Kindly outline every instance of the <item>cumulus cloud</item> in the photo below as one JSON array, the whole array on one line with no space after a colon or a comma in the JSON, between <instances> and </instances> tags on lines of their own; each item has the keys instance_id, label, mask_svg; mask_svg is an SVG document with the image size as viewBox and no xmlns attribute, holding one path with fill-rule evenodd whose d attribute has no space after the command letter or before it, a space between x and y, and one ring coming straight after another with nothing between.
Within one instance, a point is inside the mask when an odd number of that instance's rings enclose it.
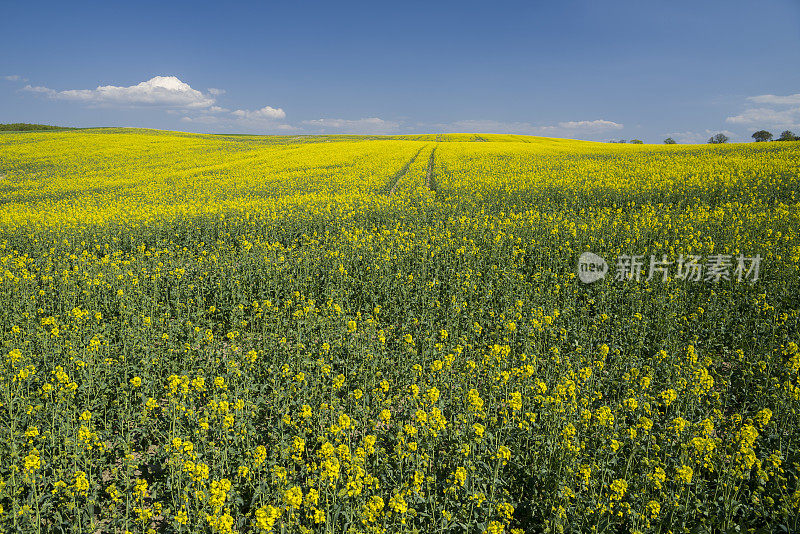
<instances>
[{"instance_id":1,"label":"cumulus cloud","mask_svg":"<svg viewBox=\"0 0 800 534\"><path fill-rule=\"evenodd\" d=\"M687 144L706 143L710 137L718 133L722 133L731 138L735 138L739 136L736 133L728 130L718 130L706 129L701 132L692 131L672 132L664 134L664 137L671 137L679 143Z\"/></svg>"},{"instance_id":2,"label":"cumulus cloud","mask_svg":"<svg viewBox=\"0 0 800 534\"><path fill-rule=\"evenodd\" d=\"M53 90L46 87L40 86L34 86L28 85L23 88L27 91L37 93L45 94L49 96L53 96L58 93Z\"/></svg>"},{"instance_id":3,"label":"cumulus cloud","mask_svg":"<svg viewBox=\"0 0 800 534\"><path fill-rule=\"evenodd\" d=\"M708 137L704 134L699 132L689 131L685 131L681 132L672 132L664 134L665 138L669 137L673 138L676 142L685 144L702 143L707 141Z\"/></svg>"},{"instance_id":4,"label":"cumulus cloud","mask_svg":"<svg viewBox=\"0 0 800 534\"><path fill-rule=\"evenodd\" d=\"M218 124L220 121L219 117L211 115L202 115L195 117L185 116L181 118L181 122L199 124Z\"/></svg>"},{"instance_id":5,"label":"cumulus cloud","mask_svg":"<svg viewBox=\"0 0 800 534\"><path fill-rule=\"evenodd\" d=\"M795 94L784 96L779 96L770 94L748 97L748 100L759 104L778 105L800 105L800 93L795 93Z\"/></svg>"},{"instance_id":6,"label":"cumulus cloud","mask_svg":"<svg viewBox=\"0 0 800 534\"><path fill-rule=\"evenodd\" d=\"M297 127L282 122L286 115L282 109L268 106L255 110L237 110L233 111L217 106L213 106L199 111L185 110L184 116L180 118L181 122L199 127L213 125L216 131L239 132L245 131L254 133L285 132L298 130Z\"/></svg>"},{"instance_id":7,"label":"cumulus cloud","mask_svg":"<svg viewBox=\"0 0 800 534\"><path fill-rule=\"evenodd\" d=\"M283 119L286 115L284 111L280 108L274 108L270 106L266 106L256 110L237 110L232 113L235 117L252 121L270 121Z\"/></svg>"},{"instance_id":8,"label":"cumulus cloud","mask_svg":"<svg viewBox=\"0 0 800 534\"><path fill-rule=\"evenodd\" d=\"M761 106L747 108L741 113L727 117L726 122L730 124L759 127L790 128L800 127L800 92L784 96L769 94L747 97L747 100Z\"/></svg>"},{"instance_id":9,"label":"cumulus cloud","mask_svg":"<svg viewBox=\"0 0 800 534\"><path fill-rule=\"evenodd\" d=\"M443 130L458 131L458 132L465 131L487 133L508 133L530 135L542 135L542 127L538 127L526 122L505 122L493 120L460 120L448 125L439 125Z\"/></svg>"},{"instance_id":10,"label":"cumulus cloud","mask_svg":"<svg viewBox=\"0 0 800 534\"><path fill-rule=\"evenodd\" d=\"M198 109L208 108L214 105L215 100L212 96L202 93L174 76L157 76L138 84L126 87L110 85L99 86L95 89L75 89L58 91L42 86L26 86L25 89L32 92L43 94L55 99L76 101L94 105L123 106L136 106L143 105Z\"/></svg>"},{"instance_id":11,"label":"cumulus cloud","mask_svg":"<svg viewBox=\"0 0 800 534\"><path fill-rule=\"evenodd\" d=\"M591 134L624 128L623 124L605 120L564 121L554 125L537 125L527 122L508 122L489 120L461 120L448 125L440 125L444 130L470 131L486 133L517 134L526 135L549 136Z\"/></svg>"},{"instance_id":12,"label":"cumulus cloud","mask_svg":"<svg viewBox=\"0 0 800 534\"><path fill-rule=\"evenodd\" d=\"M602 120L597 120L589 121L586 120L582 121L577 121L561 122L557 125L562 128L569 129L596 131L618 130L623 129L623 125L612 121Z\"/></svg>"},{"instance_id":13,"label":"cumulus cloud","mask_svg":"<svg viewBox=\"0 0 800 534\"><path fill-rule=\"evenodd\" d=\"M21 82L29 81L25 78L19 75L7 75L2 77L4 80L11 81L23 81Z\"/></svg>"},{"instance_id":14,"label":"cumulus cloud","mask_svg":"<svg viewBox=\"0 0 800 534\"><path fill-rule=\"evenodd\" d=\"M302 121L302 124L316 131L329 131L333 130L345 133L360 134L387 134L395 132L400 128L399 122L389 121L376 117L353 120L337 118L324 118Z\"/></svg>"},{"instance_id":15,"label":"cumulus cloud","mask_svg":"<svg viewBox=\"0 0 800 534\"><path fill-rule=\"evenodd\" d=\"M779 110L771 108L759 107L761 108L750 108L738 115L727 117L726 122L733 124L780 127L790 127L800 125L800 107Z\"/></svg>"},{"instance_id":16,"label":"cumulus cloud","mask_svg":"<svg viewBox=\"0 0 800 534\"><path fill-rule=\"evenodd\" d=\"M183 123L197 125L214 125L219 128L231 130L269 131L295 131L297 127L282 123L287 114L279 107L265 106L256 110L239 109L232 111L216 103L216 97L225 93L224 89L208 88L205 93L194 88L174 76L157 76L133 86L120 86L108 85L100 86L95 89L72 89L59 91L45 86L25 85L24 90L59 100L81 102L91 106L108 106L123 107L154 106L163 108L166 113L182 116L179 120Z\"/></svg>"}]
</instances>

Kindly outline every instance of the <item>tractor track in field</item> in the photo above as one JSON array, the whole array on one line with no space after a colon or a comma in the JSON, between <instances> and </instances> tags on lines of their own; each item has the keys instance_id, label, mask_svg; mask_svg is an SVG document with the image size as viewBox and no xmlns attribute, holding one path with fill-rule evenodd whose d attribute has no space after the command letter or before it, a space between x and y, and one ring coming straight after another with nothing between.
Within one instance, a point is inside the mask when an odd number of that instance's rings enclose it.
<instances>
[{"instance_id":1,"label":"tractor track in field","mask_svg":"<svg viewBox=\"0 0 800 534\"><path fill-rule=\"evenodd\" d=\"M398 170L388 183L384 190L384 191L387 196L391 196L396 189L398 184L401 179L408 171L410 167L425 147L426 146L422 146L417 152L405 165Z\"/></svg>"},{"instance_id":2,"label":"tractor track in field","mask_svg":"<svg viewBox=\"0 0 800 534\"><path fill-rule=\"evenodd\" d=\"M438 189L438 184L436 180L434 171L436 147L435 146L430 155L426 175L426 187L430 190L436 193Z\"/></svg>"}]
</instances>

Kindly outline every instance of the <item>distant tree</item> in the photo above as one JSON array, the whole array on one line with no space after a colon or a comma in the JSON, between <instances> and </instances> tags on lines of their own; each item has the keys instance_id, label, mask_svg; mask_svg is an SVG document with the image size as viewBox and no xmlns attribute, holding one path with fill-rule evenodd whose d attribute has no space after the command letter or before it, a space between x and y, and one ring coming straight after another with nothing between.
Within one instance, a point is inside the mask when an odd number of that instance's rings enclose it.
<instances>
[{"instance_id":1,"label":"distant tree","mask_svg":"<svg viewBox=\"0 0 800 534\"><path fill-rule=\"evenodd\" d=\"M633 139L629 142L632 144L643 144L643 141L642 141L638 139Z\"/></svg>"},{"instance_id":2,"label":"distant tree","mask_svg":"<svg viewBox=\"0 0 800 534\"><path fill-rule=\"evenodd\" d=\"M25 123L9 123L7 124L0 124L0 131L29 131L52 130L57 130L70 129L66 127L62 127L46 125Z\"/></svg>"},{"instance_id":3,"label":"distant tree","mask_svg":"<svg viewBox=\"0 0 800 534\"><path fill-rule=\"evenodd\" d=\"M787 130L781 133L778 139L778 141L789 141L800 140L800 137L793 135L795 134L791 131Z\"/></svg>"},{"instance_id":4,"label":"distant tree","mask_svg":"<svg viewBox=\"0 0 800 534\"><path fill-rule=\"evenodd\" d=\"M669 137L663 140L664 144L676 144L676 142L673 138Z\"/></svg>"},{"instance_id":5,"label":"distant tree","mask_svg":"<svg viewBox=\"0 0 800 534\"><path fill-rule=\"evenodd\" d=\"M721 144L726 143L729 139L726 135L722 133L719 133L709 138L708 143L713 144Z\"/></svg>"},{"instance_id":6,"label":"distant tree","mask_svg":"<svg viewBox=\"0 0 800 534\"><path fill-rule=\"evenodd\" d=\"M760 130L753 133L751 137L757 142L766 142L772 140L773 136L771 133L765 130Z\"/></svg>"}]
</instances>

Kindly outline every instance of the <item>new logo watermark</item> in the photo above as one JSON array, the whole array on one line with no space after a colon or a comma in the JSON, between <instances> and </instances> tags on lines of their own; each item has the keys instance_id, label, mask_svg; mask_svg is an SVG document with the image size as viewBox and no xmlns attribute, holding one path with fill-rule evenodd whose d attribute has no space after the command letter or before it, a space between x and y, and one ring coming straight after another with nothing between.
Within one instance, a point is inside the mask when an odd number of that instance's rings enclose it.
<instances>
[{"instance_id":1,"label":"new logo watermark","mask_svg":"<svg viewBox=\"0 0 800 534\"><path fill-rule=\"evenodd\" d=\"M753 284L759 277L762 258L759 254L752 256L724 254L713 254L706 257L695 255L680 255L674 262L664 254L659 258L654 255L619 255L614 263L615 269L613 279L617 281L650 281L654 279L664 282L672 279L694 282L716 283L733 280L737 282L748 281ZM578 259L578 277L584 283L592 283L605 277L610 271L609 266L603 258L591 252L583 252Z\"/></svg>"},{"instance_id":2,"label":"new logo watermark","mask_svg":"<svg viewBox=\"0 0 800 534\"><path fill-rule=\"evenodd\" d=\"M596 281L605 277L609 270L608 264L602 257L590 252L585 252L580 255L578 262L578 275L580 280L585 283L591 283Z\"/></svg>"}]
</instances>

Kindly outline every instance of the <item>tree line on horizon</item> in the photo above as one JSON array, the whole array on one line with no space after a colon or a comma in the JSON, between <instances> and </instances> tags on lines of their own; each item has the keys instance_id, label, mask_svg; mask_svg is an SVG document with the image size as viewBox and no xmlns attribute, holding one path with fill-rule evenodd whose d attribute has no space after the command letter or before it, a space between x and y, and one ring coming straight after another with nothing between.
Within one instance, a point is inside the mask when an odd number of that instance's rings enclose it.
<instances>
[{"instance_id":1,"label":"tree line on horizon","mask_svg":"<svg viewBox=\"0 0 800 534\"><path fill-rule=\"evenodd\" d=\"M800 141L800 136L796 135L790 130L783 131L777 139L773 139L773 134L765 130L760 130L753 133L751 137L757 142L780 141ZM722 144L729 142L729 137L722 133L718 133L709 138L707 143L712 144ZM611 143L621 143L642 144L642 140L634 139L627 141L623 139L608 141ZM679 144L671 137L666 137L663 142L665 144Z\"/></svg>"},{"instance_id":2,"label":"tree line on horizon","mask_svg":"<svg viewBox=\"0 0 800 534\"><path fill-rule=\"evenodd\" d=\"M74 129L75 128L39 124L23 123L0 123L0 131L34 131ZM777 139L773 139L773 134L766 130L760 130L753 133L751 137L757 142L782 141L800 141L800 136L796 135L791 130L786 130L781 133ZM722 144L729 142L729 137L722 133L718 133L709 138L707 143L712 144ZM643 144L643 140L633 139L629 141L622 139L620 140L611 140L610 143L620 143ZM672 137L668 137L663 140L663 144L678 144Z\"/></svg>"},{"instance_id":3,"label":"tree line on horizon","mask_svg":"<svg viewBox=\"0 0 800 534\"><path fill-rule=\"evenodd\" d=\"M40 124L22 123L6 123L4 124L0 124L0 131L34 131L57 130L73 129L74 128Z\"/></svg>"}]
</instances>

